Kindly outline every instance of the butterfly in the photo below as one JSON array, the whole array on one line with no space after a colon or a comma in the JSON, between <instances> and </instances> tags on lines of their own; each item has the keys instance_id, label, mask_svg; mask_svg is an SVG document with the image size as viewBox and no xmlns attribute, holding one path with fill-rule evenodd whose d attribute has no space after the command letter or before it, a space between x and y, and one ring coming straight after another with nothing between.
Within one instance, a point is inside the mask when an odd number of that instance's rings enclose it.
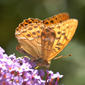
<instances>
[{"instance_id":1,"label":"butterfly","mask_svg":"<svg viewBox=\"0 0 85 85\"><path fill-rule=\"evenodd\" d=\"M71 19L69 18L69 14L67 13L60 13L58 14L53 16L45 19L43 20L42 20L35 18L31 18L25 19L22 23L18 24L20 25L16 28L15 35L18 41L19 45L16 47L18 51L22 52L28 55L32 61L36 62L39 66L48 66L53 58L55 58L55 56L56 56L62 51L72 38L75 33L78 23L78 20L76 19Z\"/></svg>"}]
</instances>

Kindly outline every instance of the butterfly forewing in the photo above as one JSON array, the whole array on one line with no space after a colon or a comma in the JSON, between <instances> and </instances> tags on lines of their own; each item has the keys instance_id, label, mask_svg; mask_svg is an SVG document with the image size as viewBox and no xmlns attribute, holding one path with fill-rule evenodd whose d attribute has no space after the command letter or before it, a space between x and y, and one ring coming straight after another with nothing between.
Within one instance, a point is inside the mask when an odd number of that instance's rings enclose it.
<instances>
[{"instance_id":1,"label":"butterfly forewing","mask_svg":"<svg viewBox=\"0 0 85 85\"><path fill-rule=\"evenodd\" d=\"M60 13L56 15L45 19L44 18L43 23L48 26L49 26L53 24L57 24L62 22L68 19L69 19L69 14L67 13Z\"/></svg>"},{"instance_id":2,"label":"butterfly forewing","mask_svg":"<svg viewBox=\"0 0 85 85\"><path fill-rule=\"evenodd\" d=\"M52 29L56 32L56 37L53 45L51 54L48 59L48 61L55 57L58 53L59 55L59 51L60 53L72 38L76 30L78 24L78 20L74 19L69 19L57 25L54 25L54 29ZM51 27L53 28L53 26Z\"/></svg>"}]
</instances>

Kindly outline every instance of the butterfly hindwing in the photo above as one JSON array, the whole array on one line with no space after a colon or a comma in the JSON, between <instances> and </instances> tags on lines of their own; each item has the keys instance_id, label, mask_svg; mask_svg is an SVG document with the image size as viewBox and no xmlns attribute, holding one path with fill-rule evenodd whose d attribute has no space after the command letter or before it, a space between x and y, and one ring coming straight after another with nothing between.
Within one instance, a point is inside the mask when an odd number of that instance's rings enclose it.
<instances>
[{"instance_id":1,"label":"butterfly hindwing","mask_svg":"<svg viewBox=\"0 0 85 85\"><path fill-rule=\"evenodd\" d=\"M15 34L21 47L21 49L23 49L25 51L27 51L25 52L35 57L36 58L41 55L41 37L40 39L41 35L41 32L43 28L43 24L39 22L38 23L34 22L35 23L31 22L33 23L29 23L25 25L23 24L23 27L22 25L20 29L20 26L18 27ZM23 23L26 23L24 22L26 21L22 22ZM38 21L37 19L36 21Z\"/></svg>"}]
</instances>

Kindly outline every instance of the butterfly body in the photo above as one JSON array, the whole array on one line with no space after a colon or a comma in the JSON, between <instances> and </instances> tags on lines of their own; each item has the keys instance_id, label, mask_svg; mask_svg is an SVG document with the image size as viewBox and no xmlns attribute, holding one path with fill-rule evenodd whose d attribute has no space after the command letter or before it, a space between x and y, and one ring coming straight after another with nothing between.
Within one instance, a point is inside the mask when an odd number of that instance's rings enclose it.
<instances>
[{"instance_id":1,"label":"butterfly body","mask_svg":"<svg viewBox=\"0 0 85 85\"><path fill-rule=\"evenodd\" d=\"M25 53L29 55L32 61L36 62L39 66L45 66L49 65L50 61L58 54L60 53L69 42L72 38L76 30L78 24L78 20L74 19L69 19L69 15L66 13L61 13L59 14L54 16L46 19L44 20L35 19L33 18L29 18L25 20L20 24L19 25L16 30L15 35L18 40L19 44L17 47L17 51L18 50Z\"/></svg>"}]
</instances>

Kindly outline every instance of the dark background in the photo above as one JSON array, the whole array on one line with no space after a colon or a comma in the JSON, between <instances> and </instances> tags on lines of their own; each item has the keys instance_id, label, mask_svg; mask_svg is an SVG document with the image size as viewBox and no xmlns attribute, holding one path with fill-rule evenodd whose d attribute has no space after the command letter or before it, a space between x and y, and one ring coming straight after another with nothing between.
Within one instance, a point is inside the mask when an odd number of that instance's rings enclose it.
<instances>
[{"instance_id":1,"label":"dark background","mask_svg":"<svg viewBox=\"0 0 85 85\"><path fill-rule=\"evenodd\" d=\"M64 12L68 12L70 15L70 17L75 18L79 20L79 23L78 28L75 34L75 35L72 40L68 45L59 55L65 55L72 54L72 56L71 57L63 58L59 60L55 61L52 61L52 63L50 69L54 71L55 72L59 71L60 73L64 75L63 79L59 82L61 83L60 85L64 84L65 85L85 85L85 0L0 0L0 46L4 48L6 51L6 53L11 54L15 53L16 56L20 56L22 54L19 54L16 50L16 46L18 43L16 39L14 33L15 35L15 29L18 25L19 23L23 21L23 19L28 18L30 17L43 19L49 17L58 13Z\"/></svg>"}]
</instances>

